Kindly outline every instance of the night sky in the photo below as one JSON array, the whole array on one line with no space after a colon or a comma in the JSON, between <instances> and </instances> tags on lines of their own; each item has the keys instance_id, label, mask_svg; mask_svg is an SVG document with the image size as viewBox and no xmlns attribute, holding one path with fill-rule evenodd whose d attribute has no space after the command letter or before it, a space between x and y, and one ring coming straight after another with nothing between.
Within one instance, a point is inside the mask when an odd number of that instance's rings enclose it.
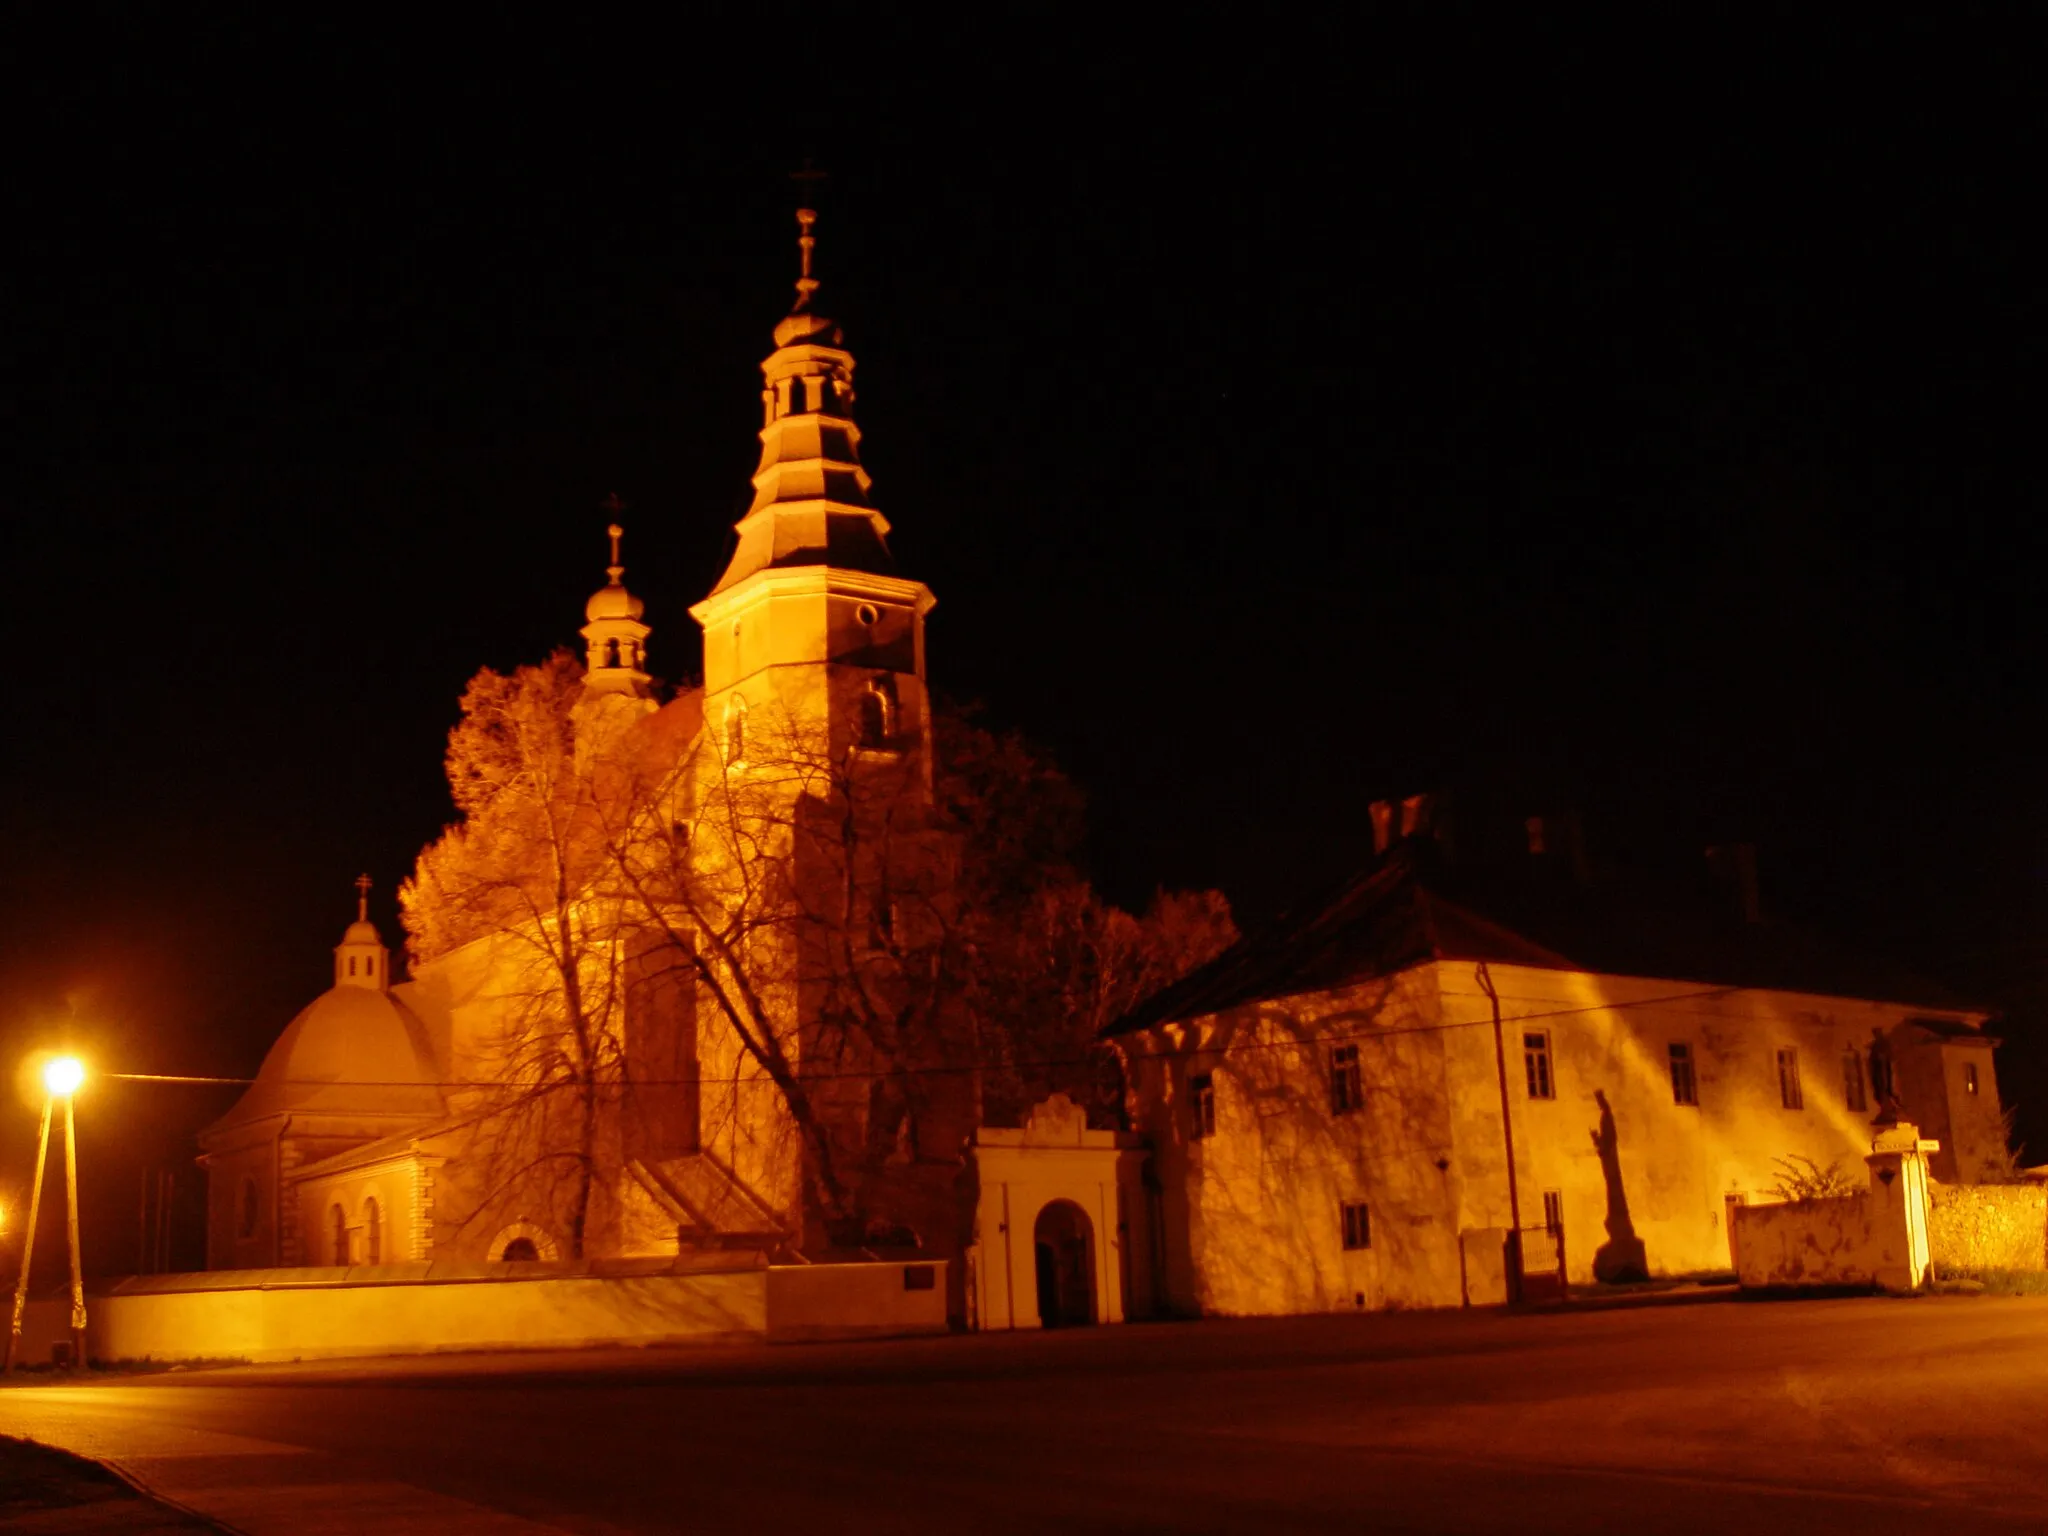
<instances>
[{"instance_id":1,"label":"night sky","mask_svg":"<svg viewBox=\"0 0 2048 1536\"><path fill-rule=\"evenodd\" d=\"M822 164L821 299L858 356L865 458L905 569L932 586L931 678L1044 743L1090 792L1098 879L1131 903L1158 886L1221 885L1247 922L1371 855L1370 800L1480 778L1580 809L1599 857L1673 866L1730 837L1756 840L1767 908L1908 961L2004 1013L2000 1073L2038 1160L2048 1156L2048 839L2034 729L2048 644L2042 620L2040 32L1969 13L1886 32L1873 20L1598 31L1352 12L1342 21L1184 11L1147 33L1087 11L968 28L787 6L747 28L691 7L658 30L566 19L438 35L368 17L104 22L18 57L0 304L0 561L11 717L0 743L0 1063L66 1035L104 1070L246 1075L293 1012L323 988L359 869L379 881L373 913L397 939L392 887L451 813L439 760L465 679L575 642L584 598L603 581L605 494L625 498L627 583L647 601L656 671L695 671L694 602L716 579L756 461L758 365L794 278L791 167ZM139 1169L184 1169L184 1263L199 1261L192 1134L233 1092L99 1084L79 1101L93 1269L132 1268ZM34 1116L0 1101L0 1202L26 1183Z\"/></svg>"}]
</instances>

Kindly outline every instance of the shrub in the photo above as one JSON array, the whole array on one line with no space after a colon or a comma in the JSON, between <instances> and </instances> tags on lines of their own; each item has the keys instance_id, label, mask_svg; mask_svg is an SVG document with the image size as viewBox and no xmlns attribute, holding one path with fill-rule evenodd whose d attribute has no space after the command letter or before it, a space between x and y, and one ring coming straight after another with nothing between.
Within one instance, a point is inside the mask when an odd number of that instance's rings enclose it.
<instances>
[{"instance_id":1,"label":"shrub","mask_svg":"<svg viewBox=\"0 0 2048 1536\"><path fill-rule=\"evenodd\" d=\"M1859 1193L1861 1185L1842 1170L1837 1159L1822 1167L1809 1158L1795 1155L1773 1159L1777 1172L1775 1191L1780 1199L1789 1202L1839 1198Z\"/></svg>"}]
</instances>

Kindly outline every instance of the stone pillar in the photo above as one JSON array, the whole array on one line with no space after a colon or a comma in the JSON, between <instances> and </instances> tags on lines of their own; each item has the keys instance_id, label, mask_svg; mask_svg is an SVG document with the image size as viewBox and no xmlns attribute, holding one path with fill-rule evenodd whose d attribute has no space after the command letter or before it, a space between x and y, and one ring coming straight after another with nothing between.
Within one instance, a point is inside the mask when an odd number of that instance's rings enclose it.
<instances>
[{"instance_id":1,"label":"stone pillar","mask_svg":"<svg viewBox=\"0 0 2048 1536\"><path fill-rule=\"evenodd\" d=\"M1921 1139L1916 1125L1901 1123L1881 1130L1865 1160L1870 1169L1870 1260L1876 1284L1889 1291L1912 1291L1924 1284L1929 1272L1928 1224L1930 1204L1927 1153L1940 1149L1938 1142Z\"/></svg>"}]
</instances>

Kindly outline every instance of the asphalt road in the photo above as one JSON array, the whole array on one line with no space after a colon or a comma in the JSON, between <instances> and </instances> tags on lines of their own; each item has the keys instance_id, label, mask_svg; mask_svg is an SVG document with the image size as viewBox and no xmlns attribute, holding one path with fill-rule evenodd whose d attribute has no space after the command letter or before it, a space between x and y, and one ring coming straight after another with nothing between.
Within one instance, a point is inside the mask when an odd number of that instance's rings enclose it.
<instances>
[{"instance_id":1,"label":"asphalt road","mask_svg":"<svg viewBox=\"0 0 2048 1536\"><path fill-rule=\"evenodd\" d=\"M1564 1315L1420 1314L1143 1326L1042 1335L249 1368L0 1390L0 1429L114 1461L154 1489L256 1536L334 1532L1096 1530L1224 1531L1811 1532L2048 1531L2048 1299L1928 1298L1673 1306Z\"/></svg>"}]
</instances>

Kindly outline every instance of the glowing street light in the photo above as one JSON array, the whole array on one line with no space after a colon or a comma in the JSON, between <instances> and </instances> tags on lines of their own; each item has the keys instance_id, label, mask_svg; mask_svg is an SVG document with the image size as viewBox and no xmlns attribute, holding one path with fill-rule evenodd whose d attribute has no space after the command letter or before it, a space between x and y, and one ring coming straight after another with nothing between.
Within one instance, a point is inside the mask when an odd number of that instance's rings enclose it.
<instances>
[{"instance_id":1,"label":"glowing street light","mask_svg":"<svg viewBox=\"0 0 2048 1536\"><path fill-rule=\"evenodd\" d=\"M83 1368L86 1320L80 1251L73 1099L86 1077L84 1065L75 1057L61 1056L46 1062L42 1075L46 1091L27 1226L24 1233L22 1259L13 1301L10 1329L0 1374L12 1371L21 1335L53 1113L56 1102L61 1099L64 1105L68 1234L70 1266L70 1322L73 1366Z\"/></svg>"}]
</instances>

